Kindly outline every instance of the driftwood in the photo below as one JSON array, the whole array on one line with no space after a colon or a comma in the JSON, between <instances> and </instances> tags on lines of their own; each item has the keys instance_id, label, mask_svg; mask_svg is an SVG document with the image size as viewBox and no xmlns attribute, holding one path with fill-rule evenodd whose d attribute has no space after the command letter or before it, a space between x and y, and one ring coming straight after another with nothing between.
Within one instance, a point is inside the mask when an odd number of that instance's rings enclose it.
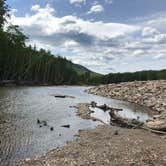
<instances>
[{"instance_id":1,"label":"driftwood","mask_svg":"<svg viewBox=\"0 0 166 166\"><path fill-rule=\"evenodd\" d=\"M166 113L164 112L158 115L153 116L153 118L147 120L146 125L147 127L153 130L162 131L162 132L166 132Z\"/></svg>"},{"instance_id":2,"label":"driftwood","mask_svg":"<svg viewBox=\"0 0 166 166\"><path fill-rule=\"evenodd\" d=\"M65 95L54 95L54 97L59 98L74 98L76 97Z\"/></svg>"},{"instance_id":3,"label":"driftwood","mask_svg":"<svg viewBox=\"0 0 166 166\"><path fill-rule=\"evenodd\" d=\"M123 109L116 108L110 107L107 105L106 104L97 106L97 103L93 101L92 103L91 101L91 106L94 107L101 109L104 111L112 110L113 111L123 111Z\"/></svg>"},{"instance_id":4,"label":"driftwood","mask_svg":"<svg viewBox=\"0 0 166 166\"><path fill-rule=\"evenodd\" d=\"M117 112L118 111L123 111L123 109L120 109L107 106L106 104L98 106L96 105L98 104L94 103L93 104L94 107L102 109L104 111L108 111L109 109L110 120L111 118L110 122L112 125L116 125L121 127L134 128L132 129L140 128L149 131L153 133L160 134L166 134L166 121L165 119L166 115L159 115L154 117L153 120L150 120L145 123L139 121L139 117L138 119L132 119L124 118L118 115ZM91 104L92 106L92 103Z\"/></svg>"},{"instance_id":5,"label":"driftwood","mask_svg":"<svg viewBox=\"0 0 166 166\"><path fill-rule=\"evenodd\" d=\"M123 118L117 115L114 110L110 110L109 112L111 120L111 122L112 124L117 125L122 127L133 128L137 128L143 125L143 123L135 119L131 119Z\"/></svg>"},{"instance_id":6,"label":"driftwood","mask_svg":"<svg viewBox=\"0 0 166 166\"><path fill-rule=\"evenodd\" d=\"M146 123L147 127L154 130L165 131L166 133L166 120L164 119L155 119L150 121L149 121Z\"/></svg>"},{"instance_id":7,"label":"driftwood","mask_svg":"<svg viewBox=\"0 0 166 166\"><path fill-rule=\"evenodd\" d=\"M69 123L68 125L63 125L60 127L70 128L70 127Z\"/></svg>"},{"instance_id":8,"label":"driftwood","mask_svg":"<svg viewBox=\"0 0 166 166\"><path fill-rule=\"evenodd\" d=\"M50 96L54 96L56 98L76 98L73 96L66 95L58 94L53 94Z\"/></svg>"},{"instance_id":9,"label":"driftwood","mask_svg":"<svg viewBox=\"0 0 166 166\"><path fill-rule=\"evenodd\" d=\"M154 127L151 126L146 123L140 122L140 121L135 119L131 119L123 118L117 115L116 115L115 111L111 111L109 112L111 119L112 123L118 125L122 127L132 128L134 129L138 128L143 129L156 134L166 134L165 129L163 126L157 126L157 125Z\"/></svg>"},{"instance_id":10,"label":"driftwood","mask_svg":"<svg viewBox=\"0 0 166 166\"><path fill-rule=\"evenodd\" d=\"M145 125L141 126L140 128L148 131L156 134L164 134L165 136L166 132L157 130L152 130L154 129L149 128Z\"/></svg>"}]
</instances>

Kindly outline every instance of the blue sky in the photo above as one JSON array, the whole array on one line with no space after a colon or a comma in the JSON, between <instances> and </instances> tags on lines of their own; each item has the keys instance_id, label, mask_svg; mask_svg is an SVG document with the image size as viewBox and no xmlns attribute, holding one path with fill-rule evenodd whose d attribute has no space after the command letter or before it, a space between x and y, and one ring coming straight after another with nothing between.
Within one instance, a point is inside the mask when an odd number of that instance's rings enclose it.
<instances>
[{"instance_id":1,"label":"blue sky","mask_svg":"<svg viewBox=\"0 0 166 166\"><path fill-rule=\"evenodd\" d=\"M6 0L11 9L11 22L20 26L26 35L28 35L30 39L26 44L36 45L38 49L42 48L49 49L54 54L60 54L71 60L75 63L78 63L94 71L102 73L134 71L152 69L161 69L166 68L166 1L164 0Z\"/></svg>"}]
</instances>

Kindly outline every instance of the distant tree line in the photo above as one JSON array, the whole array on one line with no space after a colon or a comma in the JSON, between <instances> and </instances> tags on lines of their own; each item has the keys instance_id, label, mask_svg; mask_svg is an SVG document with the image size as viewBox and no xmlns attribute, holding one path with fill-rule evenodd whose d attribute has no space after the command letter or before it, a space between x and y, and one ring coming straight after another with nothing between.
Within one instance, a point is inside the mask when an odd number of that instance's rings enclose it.
<instances>
[{"instance_id":1,"label":"distant tree line","mask_svg":"<svg viewBox=\"0 0 166 166\"><path fill-rule=\"evenodd\" d=\"M103 76L102 83L105 84L112 83L127 82L136 81L134 80L139 81L156 80L162 80L160 79L166 80L166 70L155 71L153 70L149 70L147 71L141 71L130 73L131 72L121 73L113 73Z\"/></svg>"}]
</instances>

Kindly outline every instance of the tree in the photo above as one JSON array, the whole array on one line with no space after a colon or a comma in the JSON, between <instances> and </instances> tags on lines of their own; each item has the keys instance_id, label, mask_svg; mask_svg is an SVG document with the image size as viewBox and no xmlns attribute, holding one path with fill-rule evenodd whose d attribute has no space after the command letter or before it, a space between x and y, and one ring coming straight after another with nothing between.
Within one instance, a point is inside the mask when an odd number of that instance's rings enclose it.
<instances>
[{"instance_id":1,"label":"tree","mask_svg":"<svg viewBox=\"0 0 166 166\"><path fill-rule=\"evenodd\" d=\"M25 41L29 38L23 34L22 31L19 26L15 25L11 25L7 27L8 40L10 41L10 44L16 47L25 47Z\"/></svg>"},{"instance_id":2,"label":"tree","mask_svg":"<svg viewBox=\"0 0 166 166\"><path fill-rule=\"evenodd\" d=\"M7 17L9 17L8 11L9 11L8 5L6 4L6 0L0 0L0 29L2 29Z\"/></svg>"}]
</instances>

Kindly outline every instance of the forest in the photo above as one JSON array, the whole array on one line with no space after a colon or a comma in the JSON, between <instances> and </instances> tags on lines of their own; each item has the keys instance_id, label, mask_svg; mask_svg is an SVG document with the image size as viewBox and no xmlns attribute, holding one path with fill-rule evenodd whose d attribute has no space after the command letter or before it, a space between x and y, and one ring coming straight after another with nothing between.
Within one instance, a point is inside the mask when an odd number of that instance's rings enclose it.
<instances>
[{"instance_id":1,"label":"forest","mask_svg":"<svg viewBox=\"0 0 166 166\"><path fill-rule=\"evenodd\" d=\"M120 73L111 73L107 75L103 76L102 82L103 84L114 83L124 82L139 81L156 80L166 80L166 69L162 70L156 71L155 70L139 71L131 73L132 72Z\"/></svg>"},{"instance_id":2,"label":"forest","mask_svg":"<svg viewBox=\"0 0 166 166\"><path fill-rule=\"evenodd\" d=\"M4 25L7 23L6 18L10 17L9 12L9 8L5 0L0 0L0 84L12 83L24 85L70 85L79 84L83 85L87 84L91 85L122 82L138 80L149 80L166 79L166 70L156 71L144 71L132 73L114 73L106 75L97 74L83 67L74 64L70 61L57 55L52 55L52 53L43 49L37 50L36 46L26 45L26 41L28 38L22 31L19 26L15 25L9 25L4 28Z\"/></svg>"},{"instance_id":3,"label":"forest","mask_svg":"<svg viewBox=\"0 0 166 166\"><path fill-rule=\"evenodd\" d=\"M70 61L57 55L57 56L52 55L50 51L47 51L43 49L37 50L35 46L30 46L32 45L27 46L26 43L27 38L21 30L19 26L15 25L9 25L4 31L4 26L6 22L6 17L10 17L9 13L9 8L3 0L0 0L0 82L2 83L13 82L17 84L43 84L41 85L48 84L56 85L67 84L75 84L88 83L91 77L93 77L89 70L77 70L78 67L76 66Z\"/></svg>"}]
</instances>

